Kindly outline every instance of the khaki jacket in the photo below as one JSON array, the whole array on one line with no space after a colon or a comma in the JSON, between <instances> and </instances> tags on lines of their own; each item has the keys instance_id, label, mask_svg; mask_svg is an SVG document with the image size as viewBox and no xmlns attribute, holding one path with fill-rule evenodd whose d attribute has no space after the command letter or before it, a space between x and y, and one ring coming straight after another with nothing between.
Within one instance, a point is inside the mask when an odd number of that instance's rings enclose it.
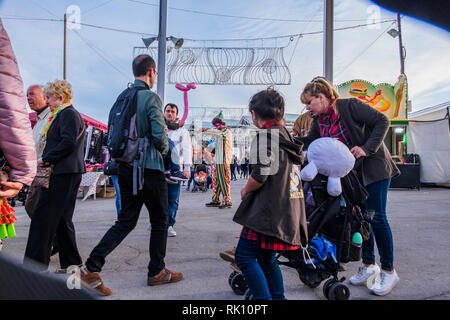
<instances>
[{"instance_id":1,"label":"khaki jacket","mask_svg":"<svg viewBox=\"0 0 450 320\"><path fill-rule=\"evenodd\" d=\"M300 166L303 161L301 144L296 143L286 129L281 126L273 126L267 129L259 130L252 143L250 153L250 163L252 167L251 177L264 185L259 189L246 195L235 213L233 221L245 226L261 234L274 237L292 245L306 245L308 236L307 231L306 216L303 192L300 176ZM274 139L274 144L264 142L266 134ZM265 160L263 154L268 154Z\"/></svg>"}]
</instances>

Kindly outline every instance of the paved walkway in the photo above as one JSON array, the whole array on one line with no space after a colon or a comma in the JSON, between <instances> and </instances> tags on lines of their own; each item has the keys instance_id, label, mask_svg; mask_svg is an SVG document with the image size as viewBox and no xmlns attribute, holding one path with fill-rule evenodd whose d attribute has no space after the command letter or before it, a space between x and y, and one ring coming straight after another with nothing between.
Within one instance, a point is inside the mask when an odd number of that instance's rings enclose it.
<instances>
[{"instance_id":1,"label":"paved walkway","mask_svg":"<svg viewBox=\"0 0 450 320\"><path fill-rule=\"evenodd\" d=\"M193 193L183 190L175 229L178 236L168 239L166 265L170 269L183 272L184 280L178 283L148 288L146 284L147 267L149 260L148 248L149 244L149 234L147 227L149 220L147 210L143 209L137 226L108 258L102 274L105 284L113 290L113 295L106 299L215 300L234 300L243 298L234 294L228 284L228 277L232 270L226 262L220 259L219 252L233 247L236 243L241 227L231 220L240 201L240 191L246 180L232 181L232 199L235 206L231 209L207 208L203 205L211 199L211 189L206 193ZM442 188L423 188L419 190L393 190L389 191L388 212L394 237L395 265L401 281L390 295L383 297L372 296L365 287L351 287L351 299L377 300L418 299L450 299L450 274L447 269L450 264L450 190ZM77 201L76 211L74 217L80 253L85 260L91 251L114 221L115 217L114 199L97 198L96 200ZM306 288L300 281L297 273L294 269L282 266L285 284L286 296L289 300L323 300L322 285L315 289ZM23 259L30 221L22 207L15 207L18 220L16 224L17 237L5 241L4 253L20 261ZM348 278L357 270L359 263L348 263L340 274ZM52 258L50 270L58 268L58 256Z\"/></svg>"}]
</instances>

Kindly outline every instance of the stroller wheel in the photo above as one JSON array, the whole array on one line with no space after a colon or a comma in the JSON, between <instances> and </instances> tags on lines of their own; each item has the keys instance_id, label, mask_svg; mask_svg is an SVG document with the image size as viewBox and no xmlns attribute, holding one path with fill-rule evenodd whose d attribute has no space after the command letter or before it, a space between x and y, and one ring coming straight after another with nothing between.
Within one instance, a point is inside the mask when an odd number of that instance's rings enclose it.
<instances>
[{"instance_id":1,"label":"stroller wheel","mask_svg":"<svg viewBox=\"0 0 450 320\"><path fill-rule=\"evenodd\" d=\"M253 296L250 292L250 289L248 289L245 291L244 298L246 300L252 300Z\"/></svg>"},{"instance_id":2,"label":"stroller wheel","mask_svg":"<svg viewBox=\"0 0 450 320\"><path fill-rule=\"evenodd\" d=\"M230 275L228 279L228 284L229 282L230 287L232 287L231 280L232 282L233 277L237 274L239 273L235 271L233 271Z\"/></svg>"},{"instance_id":3,"label":"stroller wheel","mask_svg":"<svg viewBox=\"0 0 450 320\"><path fill-rule=\"evenodd\" d=\"M319 286L321 282L322 281L316 282L318 281L314 281L310 279L309 279L305 276L299 272L299 277L302 283L309 287L310 288L315 288Z\"/></svg>"},{"instance_id":4,"label":"stroller wheel","mask_svg":"<svg viewBox=\"0 0 450 320\"><path fill-rule=\"evenodd\" d=\"M335 283L337 282L333 279L330 279L326 281L323 286L323 293L326 298L329 299L328 296L329 290L331 286Z\"/></svg>"},{"instance_id":5,"label":"stroller wheel","mask_svg":"<svg viewBox=\"0 0 450 320\"><path fill-rule=\"evenodd\" d=\"M328 291L328 295L327 298L329 300L348 300L350 296L350 292L349 288L345 285L339 282L334 282L330 287Z\"/></svg>"},{"instance_id":6,"label":"stroller wheel","mask_svg":"<svg viewBox=\"0 0 450 320\"><path fill-rule=\"evenodd\" d=\"M246 290L247 290L247 285L242 274L237 273L231 280L231 287L234 293L238 295L244 295Z\"/></svg>"}]
</instances>

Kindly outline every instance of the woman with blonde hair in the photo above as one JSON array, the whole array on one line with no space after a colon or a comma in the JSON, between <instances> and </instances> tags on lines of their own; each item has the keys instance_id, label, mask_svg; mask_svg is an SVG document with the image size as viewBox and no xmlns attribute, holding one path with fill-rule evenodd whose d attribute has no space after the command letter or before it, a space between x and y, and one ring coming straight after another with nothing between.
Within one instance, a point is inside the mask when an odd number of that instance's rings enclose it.
<instances>
[{"instance_id":1,"label":"woman with blonde hair","mask_svg":"<svg viewBox=\"0 0 450 320\"><path fill-rule=\"evenodd\" d=\"M52 241L55 234L58 245L61 269L65 269L72 265L81 265L82 261L77 248L74 226L72 220L78 190L81 180L81 176L85 171L84 156L84 138L85 126L80 114L71 104L72 94L71 85L66 80L57 80L47 83L43 90L52 113L41 132L41 139L46 142L42 156L38 161L38 166L52 166L52 171L48 188L43 187L31 222L24 260L24 264L31 264L39 271L45 271L48 267L50 259ZM31 260L40 264L32 264Z\"/></svg>"},{"instance_id":2,"label":"woman with blonde hair","mask_svg":"<svg viewBox=\"0 0 450 320\"><path fill-rule=\"evenodd\" d=\"M301 101L314 118L311 128L307 136L299 139L308 147L311 142L320 137L329 137L336 138L345 144L356 159L363 157L363 161L359 173L361 181L369 193L369 197L366 202L366 209L373 217L371 223L372 229L370 239L362 243L362 265L359 269L357 274L350 278L350 283L354 285L364 285L375 278L375 282L370 291L377 295L385 295L389 293L400 279L393 267L393 239L386 213L387 194L391 179L399 174L399 170L393 161L389 152L383 142L389 127L389 120L385 115L356 98L342 99L330 84L323 77L316 77L311 82L307 83L301 95ZM374 246L375 240L380 255L381 269L375 262Z\"/></svg>"}]
</instances>

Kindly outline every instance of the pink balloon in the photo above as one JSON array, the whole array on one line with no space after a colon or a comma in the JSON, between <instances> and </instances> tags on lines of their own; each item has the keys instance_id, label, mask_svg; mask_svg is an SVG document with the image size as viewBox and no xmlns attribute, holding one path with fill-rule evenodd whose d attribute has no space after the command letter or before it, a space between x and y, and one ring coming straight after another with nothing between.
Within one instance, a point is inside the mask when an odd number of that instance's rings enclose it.
<instances>
[{"instance_id":1,"label":"pink balloon","mask_svg":"<svg viewBox=\"0 0 450 320\"><path fill-rule=\"evenodd\" d=\"M191 89L196 89L196 87L195 83L188 83L186 87L181 84L178 83L174 86L181 91L183 91L184 99L184 105L185 107L183 116L180 121L180 122L184 122L186 119L188 115L188 91Z\"/></svg>"}]
</instances>

